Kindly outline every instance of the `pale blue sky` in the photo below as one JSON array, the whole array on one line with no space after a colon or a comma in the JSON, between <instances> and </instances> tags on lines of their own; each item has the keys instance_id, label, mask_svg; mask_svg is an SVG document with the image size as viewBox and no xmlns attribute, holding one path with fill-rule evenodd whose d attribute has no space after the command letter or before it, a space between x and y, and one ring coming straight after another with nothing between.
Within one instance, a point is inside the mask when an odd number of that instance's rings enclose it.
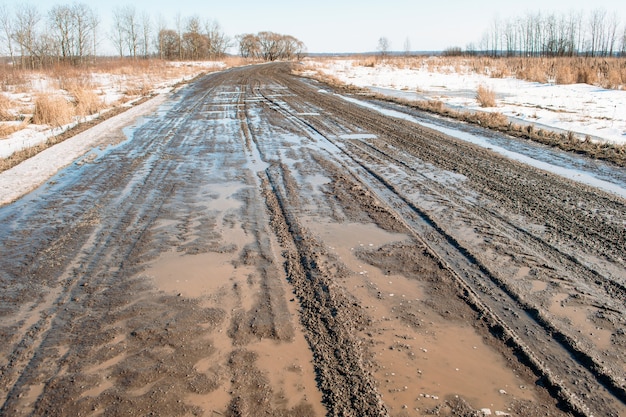
<instances>
[{"instance_id":1,"label":"pale blue sky","mask_svg":"<svg viewBox=\"0 0 626 417\"><path fill-rule=\"evenodd\" d=\"M378 39L383 36L389 39L392 50L404 50L405 39L409 39L412 50L441 50L449 46L465 47L470 42L478 44L485 32L496 17L503 19L537 11L565 13L572 11L589 12L593 9L602 8L620 17L622 34L626 18L626 3L622 0L524 0L517 2L498 0L428 0L310 0L305 2L281 0L104 0L81 0L96 10L101 18L101 31L109 31L112 9L132 3L138 12L146 11L156 20L161 15L173 29L175 16L179 13L183 17L195 15L216 20L221 26L226 34L232 37L242 33L254 33L265 30L292 35L301 40L307 45L309 52L363 52L376 50ZM73 4L74 0L37 0L30 2L45 13L55 4ZM11 7L18 2L0 0ZM105 40L101 48L111 48Z\"/></svg>"}]
</instances>

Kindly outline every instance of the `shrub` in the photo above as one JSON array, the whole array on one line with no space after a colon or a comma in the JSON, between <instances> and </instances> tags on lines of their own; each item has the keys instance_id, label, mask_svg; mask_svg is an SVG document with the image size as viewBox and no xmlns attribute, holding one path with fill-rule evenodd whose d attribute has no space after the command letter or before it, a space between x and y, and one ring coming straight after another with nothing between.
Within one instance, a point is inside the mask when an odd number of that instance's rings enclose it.
<instances>
[{"instance_id":1,"label":"shrub","mask_svg":"<svg viewBox=\"0 0 626 417\"><path fill-rule=\"evenodd\" d=\"M33 118L32 123L56 126L60 126L71 122L74 115L74 109L72 104L62 96L39 95L36 99L35 102Z\"/></svg>"},{"instance_id":2,"label":"shrub","mask_svg":"<svg viewBox=\"0 0 626 417\"><path fill-rule=\"evenodd\" d=\"M495 97L495 92L491 89L483 85L480 85L477 90L476 98L481 107L495 107L496 105Z\"/></svg>"}]
</instances>

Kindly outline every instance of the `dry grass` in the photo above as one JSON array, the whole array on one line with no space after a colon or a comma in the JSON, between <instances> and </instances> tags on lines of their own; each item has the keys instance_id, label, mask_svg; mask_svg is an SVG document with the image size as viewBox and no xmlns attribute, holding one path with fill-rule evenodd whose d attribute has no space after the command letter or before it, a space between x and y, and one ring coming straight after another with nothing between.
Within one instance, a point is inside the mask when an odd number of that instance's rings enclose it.
<instances>
[{"instance_id":1,"label":"dry grass","mask_svg":"<svg viewBox=\"0 0 626 417\"><path fill-rule=\"evenodd\" d=\"M152 90L148 82L139 82L128 86L124 92L124 94L131 97L138 96L146 96L150 94Z\"/></svg>"},{"instance_id":2,"label":"dry grass","mask_svg":"<svg viewBox=\"0 0 626 417\"><path fill-rule=\"evenodd\" d=\"M3 92L14 90L17 88L20 88L28 82L25 76L25 71L19 71L9 67L5 65L0 65L0 86Z\"/></svg>"},{"instance_id":3,"label":"dry grass","mask_svg":"<svg viewBox=\"0 0 626 417\"><path fill-rule=\"evenodd\" d=\"M57 86L60 89L68 91L78 88L81 88L85 89L94 88L91 78L91 69L88 67L78 67L67 64L60 64L41 73L53 80L56 80Z\"/></svg>"},{"instance_id":4,"label":"dry grass","mask_svg":"<svg viewBox=\"0 0 626 417\"><path fill-rule=\"evenodd\" d=\"M34 156L49 146L45 144L41 144L39 145L23 149L15 152L10 156L6 158L0 158L0 172L5 171L17 165L21 162Z\"/></svg>"},{"instance_id":5,"label":"dry grass","mask_svg":"<svg viewBox=\"0 0 626 417\"><path fill-rule=\"evenodd\" d=\"M496 107L496 95L494 91L490 88L480 84L477 90L476 98L480 106L485 108L490 107Z\"/></svg>"},{"instance_id":6,"label":"dry grass","mask_svg":"<svg viewBox=\"0 0 626 417\"><path fill-rule=\"evenodd\" d=\"M556 70L555 82L558 84L572 84L576 82L576 78L570 66L560 65Z\"/></svg>"},{"instance_id":7,"label":"dry grass","mask_svg":"<svg viewBox=\"0 0 626 417\"><path fill-rule=\"evenodd\" d=\"M4 94L0 93L0 121L11 121L15 120L15 116L12 112L12 110L15 106L13 102L7 97Z\"/></svg>"},{"instance_id":8,"label":"dry grass","mask_svg":"<svg viewBox=\"0 0 626 417\"><path fill-rule=\"evenodd\" d=\"M75 113L78 116L83 117L95 114L104 108L104 105L101 99L95 92L93 89L86 89L78 87L74 87L68 91L74 99Z\"/></svg>"},{"instance_id":9,"label":"dry grass","mask_svg":"<svg viewBox=\"0 0 626 417\"><path fill-rule=\"evenodd\" d=\"M36 124L55 126L61 126L70 123L74 115L74 106L68 100L61 96L47 95L38 95L35 101L33 117L32 122Z\"/></svg>"},{"instance_id":10,"label":"dry grass","mask_svg":"<svg viewBox=\"0 0 626 417\"><path fill-rule=\"evenodd\" d=\"M626 58L605 57L601 58L591 57L558 57L554 58L536 57L453 57L431 56L412 56L410 57L390 57L385 60L385 65L398 68L423 69L431 72L468 74L472 73L489 76L493 78L513 77L532 82L566 84L583 83L611 89L626 89ZM381 64L373 57L358 56L353 58L353 65L371 67Z\"/></svg>"},{"instance_id":11,"label":"dry grass","mask_svg":"<svg viewBox=\"0 0 626 417\"><path fill-rule=\"evenodd\" d=\"M5 138L10 135L16 132L24 129L27 127L28 123L27 121L23 121L19 123L0 123L0 138Z\"/></svg>"}]
</instances>

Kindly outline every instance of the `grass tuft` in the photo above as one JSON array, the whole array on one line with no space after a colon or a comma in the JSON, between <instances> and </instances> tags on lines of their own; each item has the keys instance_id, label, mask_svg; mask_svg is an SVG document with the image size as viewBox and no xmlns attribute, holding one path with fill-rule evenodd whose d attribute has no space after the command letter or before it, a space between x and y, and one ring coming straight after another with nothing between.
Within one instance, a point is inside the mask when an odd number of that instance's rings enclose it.
<instances>
[{"instance_id":1,"label":"grass tuft","mask_svg":"<svg viewBox=\"0 0 626 417\"><path fill-rule=\"evenodd\" d=\"M477 90L476 98L481 107L496 107L496 96L494 91L488 87L484 86L485 85L480 85Z\"/></svg>"},{"instance_id":2,"label":"grass tuft","mask_svg":"<svg viewBox=\"0 0 626 417\"><path fill-rule=\"evenodd\" d=\"M73 98L75 107L75 115L82 117L92 115L97 113L104 108L104 104L98 95L94 91L93 89L87 89L76 87L69 90L70 93Z\"/></svg>"},{"instance_id":3,"label":"grass tuft","mask_svg":"<svg viewBox=\"0 0 626 417\"><path fill-rule=\"evenodd\" d=\"M15 115L10 110L15 106L10 99L3 94L0 93L0 121L11 121L15 120Z\"/></svg>"},{"instance_id":4,"label":"grass tuft","mask_svg":"<svg viewBox=\"0 0 626 417\"><path fill-rule=\"evenodd\" d=\"M62 96L43 95L43 94L36 97L33 116L33 123L37 124L55 126L61 126L70 123L74 115L74 108L72 104Z\"/></svg>"}]
</instances>

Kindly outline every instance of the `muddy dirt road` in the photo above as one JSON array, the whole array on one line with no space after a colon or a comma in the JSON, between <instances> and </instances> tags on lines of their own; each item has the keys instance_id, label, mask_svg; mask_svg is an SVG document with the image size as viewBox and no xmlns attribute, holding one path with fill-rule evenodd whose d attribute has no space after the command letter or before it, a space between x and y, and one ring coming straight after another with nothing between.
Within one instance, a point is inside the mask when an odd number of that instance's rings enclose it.
<instances>
[{"instance_id":1,"label":"muddy dirt road","mask_svg":"<svg viewBox=\"0 0 626 417\"><path fill-rule=\"evenodd\" d=\"M286 63L215 72L181 91L121 144L89 153L32 194L0 209L0 414L4 416L152 415L173 416L423 416L428 415L599 416L626 415L626 201L504 158L423 127L349 103L323 85L291 75Z\"/></svg>"}]
</instances>

